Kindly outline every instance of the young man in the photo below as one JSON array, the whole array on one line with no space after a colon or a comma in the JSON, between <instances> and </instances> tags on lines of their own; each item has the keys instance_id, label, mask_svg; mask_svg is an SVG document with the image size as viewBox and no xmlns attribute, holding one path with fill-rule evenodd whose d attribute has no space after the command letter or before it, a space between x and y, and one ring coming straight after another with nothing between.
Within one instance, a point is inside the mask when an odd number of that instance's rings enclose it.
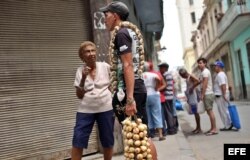
<instances>
[{"instance_id":1,"label":"young man","mask_svg":"<svg viewBox=\"0 0 250 160\"><path fill-rule=\"evenodd\" d=\"M204 106L210 119L211 125L211 129L205 133L207 136L214 135L218 134L216 126L216 122L214 113L212 109L213 109L214 95L212 87L212 79L210 71L206 68L207 62L208 61L204 58L199 58L197 61L199 69L200 69L201 73L199 79L201 83L200 90L201 88L201 91L200 100L204 102Z\"/></svg>"},{"instance_id":2,"label":"young man","mask_svg":"<svg viewBox=\"0 0 250 160\"><path fill-rule=\"evenodd\" d=\"M127 116L137 115L137 117L141 118L144 124L148 124L146 109L146 103L147 93L145 85L142 78L142 74L141 70L139 66L141 65L140 60L140 52L140 48L145 47L139 45L141 44L140 40L143 41L142 37L137 36L137 33L132 29L127 26L123 26L115 33L114 42L111 47L114 45L114 50L112 54L117 58L116 67L116 73L117 83L115 92L112 104L114 108L119 105L125 106L125 114L127 115L122 116L114 109L119 120L120 122ZM126 21L129 15L129 9L123 2L115 1L110 3L106 6L99 9L105 14L105 22L106 26L109 31L113 31L117 29L123 21ZM156 149L154 145L149 139L151 152L153 159L157 159ZM125 96L123 99L123 93L121 92L125 92Z\"/></svg>"},{"instance_id":3,"label":"young man","mask_svg":"<svg viewBox=\"0 0 250 160\"><path fill-rule=\"evenodd\" d=\"M223 70L224 66L224 63L221 61L216 61L214 64L214 69L217 74L216 75L214 81L214 87L215 101L218 107L218 110L222 121L224 125L224 128L221 128L220 131L227 131L232 129L233 127L229 113L228 109L229 97L229 93L227 76Z\"/></svg>"},{"instance_id":4,"label":"young man","mask_svg":"<svg viewBox=\"0 0 250 160\"><path fill-rule=\"evenodd\" d=\"M76 89L76 95L79 100L78 110L76 116L76 123L74 129L74 133L72 145L72 160L81 160L83 149L88 147L89 136L90 136L95 121L97 122L99 131L99 135L101 143L103 147L104 155L104 160L110 160L112 159L114 140L113 132L114 130L114 114L112 106L112 99L110 90L108 88L110 84L110 67L107 63L103 62L96 62L96 45L90 41L86 41L81 44L79 51L79 56L83 63L77 70L74 85ZM98 99L98 101L95 100Z\"/></svg>"},{"instance_id":5,"label":"young man","mask_svg":"<svg viewBox=\"0 0 250 160\"><path fill-rule=\"evenodd\" d=\"M130 116L137 113L137 117L142 118L143 123L147 125L146 104L146 100L147 94L145 86L142 77L138 74L139 58L139 52L137 48L139 48L138 43L139 45L138 38L134 31L127 27L121 27L116 34L114 42L115 48L114 53L118 58L117 70L118 86L115 92L115 95L113 99L113 105L119 103L117 100L123 103L124 101L126 115ZM120 23L128 19L129 11L125 4L121 2L115 1L100 9L100 11L104 12L105 16L105 23L108 30L113 31L115 27L120 25ZM126 96L125 95L126 100L118 100L117 94L124 91Z\"/></svg>"},{"instance_id":6,"label":"young man","mask_svg":"<svg viewBox=\"0 0 250 160\"><path fill-rule=\"evenodd\" d=\"M175 118L174 113L173 107L174 90L173 77L171 73L169 72L168 71L169 65L166 63L162 63L158 65L160 73L161 73L163 77L166 82L166 87L164 91L166 101L165 102L166 105L165 106L164 112L166 121L167 123L167 133L170 135L176 134L177 132L177 115Z\"/></svg>"}]
</instances>

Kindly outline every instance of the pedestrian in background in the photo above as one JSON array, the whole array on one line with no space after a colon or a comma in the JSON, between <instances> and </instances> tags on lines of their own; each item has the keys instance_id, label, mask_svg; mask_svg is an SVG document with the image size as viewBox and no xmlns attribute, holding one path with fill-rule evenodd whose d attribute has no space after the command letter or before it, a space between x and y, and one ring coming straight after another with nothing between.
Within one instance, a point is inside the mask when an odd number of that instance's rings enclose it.
<instances>
[{"instance_id":1,"label":"pedestrian in background","mask_svg":"<svg viewBox=\"0 0 250 160\"><path fill-rule=\"evenodd\" d=\"M173 87L174 85L173 90L173 114L175 123L175 127L178 132L179 122L178 124L177 111L176 107L177 95L177 88L176 84L177 84L173 78Z\"/></svg>"},{"instance_id":2,"label":"pedestrian in background","mask_svg":"<svg viewBox=\"0 0 250 160\"><path fill-rule=\"evenodd\" d=\"M210 72L207 68L206 66L207 64L207 60L204 58L199 58L197 61L199 69L200 69L201 73L199 79L201 83L200 88L201 91L200 100L203 101L205 109L206 110L210 120L211 124L211 129L204 133L208 136L218 134L216 126L216 121L215 116L213 111L214 95L212 81L211 73Z\"/></svg>"},{"instance_id":3,"label":"pedestrian in background","mask_svg":"<svg viewBox=\"0 0 250 160\"><path fill-rule=\"evenodd\" d=\"M177 133L176 122L175 117L174 119L173 104L174 89L173 82L173 77L171 73L169 71L168 73L169 65L166 63L162 63L158 65L160 73L161 73L166 83L166 87L164 91L165 96L166 100L165 104L166 104L164 111L164 113L167 125L167 133L170 135L176 134Z\"/></svg>"},{"instance_id":4,"label":"pedestrian in background","mask_svg":"<svg viewBox=\"0 0 250 160\"><path fill-rule=\"evenodd\" d=\"M155 129L158 131L159 135L159 140L165 140L165 137L163 137L162 130L163 126L161 109L160 94L159 90L158 92L158 88L160 81L160 80L159 76L155 73L149 72L149 63L147 62L145 62L144 67L145 65L144 70L143 77L147 91L147 97L146 108L148 120L148 124L149 132L151 129L151 131Z\"/></svg>"},{"instance_id":5,"label":"pedestrian in background","mask_svg":"<svg viewBox=\"0 0 250 160\"><path fill-rule=\"evenodd\" d=\"M224 71L223 72L224 64L223 62L218 60L214 64L214 69L217 74L216 75L214 81L214 87L215 101L217 105L220 116L222 121L224 125L224 128L221 128L220 131L225 131L232 130L233 127L232 122L230 117L228 108L229 102L229 93L228 80L226 75Z\"/></svg>"},{"instance_id":6,"label":"pedestrian in background","mask_svg":"<svg viewBox=\"0 0 250 160\"><path fill-rule=\"evenodd\" d=\"M197 107L198 101L197 94L195 89L200 83L200 81L194 76L187 72L187 70L183 68L182 67L179 71L179 75L183 78L186 79L186 89L185 94L187 98L187 102L190 106L195 117L196 124L196 128L192 131L193 134L197 134L202 132L200 124L200 116L198 112L197 111Z\"/></svg>"},{"instance_id":7,"label":"pedestrian in background","mask_svg":"<svg viewBox=\"0 0 250 160\"><path fill-rule=\"evenodd\" d=\"M109 73L110 75L110 67L107 63L103 62L96 62L96 45L90 41L86 41L81 44L79 51L79 56L83 63L77 70L74 85L76 89L76 93L79 103L77 112L76 117L76 123L74 129L72 153L72 160L81 160L83 149L87 149L90 135L95 122L97 122L99 133L100 140L103 147L104 155L104 160L110 160L112 159L114 140L113 132L114 130L114 114L112 106L112 96L109 89L110 81Z\"/></svg>"},{"instance_id":8,"label":"pedestrian in background","mask_svg":"<svg viewBox=\"0 0 250 160\"><path fill-rule=\"evenodd\" d=\"M156 73L160 79L160 81L158 85L160 85L157 88L160 93L161 106L162 120L163 124L163 128L162 130L163 136L166 136L167 134L166 120L165 117L164 112L166 104L165 104L166 99L165 98L164 91L166 87L166 83L164 79L159 71L155 71L153 68L153 64L152 62L148 62L149 64L149 72ZM154 136L154 130L150 130L151 136Z\"/></svg>"}]
</instances>

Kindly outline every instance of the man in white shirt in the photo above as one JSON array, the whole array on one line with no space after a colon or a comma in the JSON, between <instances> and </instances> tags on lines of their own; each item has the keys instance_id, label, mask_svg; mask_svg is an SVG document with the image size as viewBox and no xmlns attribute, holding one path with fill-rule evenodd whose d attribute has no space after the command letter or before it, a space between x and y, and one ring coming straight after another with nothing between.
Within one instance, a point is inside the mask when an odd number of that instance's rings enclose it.
<instances>
[{"instance_id":1,"label":"man in white shirt","mask_svg":"<svg viewBox=\"0 0 250 160\"><path fill-rule=\"evenodd\" d=\"M201 87L201 92L200 99L203 101L205 109L210 119L211 125L211 129L205 133L207 136L214 135L218 134L216 126L216 122L214 113L212 109L213 109L214 95L212 87L212 79L210 71L206 68L207 62L208 61L204 58L200 58L197 60L198 66L201 72L199 80L200 80L201 84L200 89Z\"/></svg>"},{"instance_id":2,"label":"man in white shirt","mask_svg":"<svg viewBox=\"0 0 250 160\"><path fill-rule=\"evenodd\" d=\"M215 101L218 107L218 110L222 121L224 125L224 128L221 128L220 131L227 131L232 129L233 127L230 117L228 109L229 97L229 93L227 76L223 70L224 66L223 62L218 60L214 64L214 69L217 74L216 74L214 82L214 87Z\"/></svg>"}]
</instances>

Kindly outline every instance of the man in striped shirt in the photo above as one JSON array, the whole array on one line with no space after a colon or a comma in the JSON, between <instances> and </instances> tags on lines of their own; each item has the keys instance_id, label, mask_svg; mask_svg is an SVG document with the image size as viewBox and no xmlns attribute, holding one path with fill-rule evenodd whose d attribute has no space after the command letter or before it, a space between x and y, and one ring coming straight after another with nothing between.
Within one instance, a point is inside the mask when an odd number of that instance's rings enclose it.
<instances>
[{"instance_id":1,"label":"man in striped shirt","mask_svg":"<svg viewBox=\"0 0 250 160\"><path fill-rule=\"evenodd\" d=\"M167 124L167 129L168 134L176 134L177 132L177 117L174 117L173 102L174 94L174 90L173 77L171 73L169 72L168 71L169 65L166 63L162 63L158 65L160 73L161 73L163 77L166 82L166 87L164 90L166 100L165 105L166 103L164 111L165 117Z\"/></svg>"}]
</instances>

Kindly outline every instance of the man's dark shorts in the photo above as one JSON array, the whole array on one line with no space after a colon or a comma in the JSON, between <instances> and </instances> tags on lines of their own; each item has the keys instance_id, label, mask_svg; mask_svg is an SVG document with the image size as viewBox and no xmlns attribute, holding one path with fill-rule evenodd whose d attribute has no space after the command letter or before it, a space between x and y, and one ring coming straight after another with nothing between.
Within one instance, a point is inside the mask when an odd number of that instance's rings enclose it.
<instances>
[{"instance_id":1,"label":"man's dark shorts","mask_svg":"<svg viewBox=\"0 0 250 160\"><path fill-rule=\"evenodd\" d=\"M97 122L99 133L100 140L102 145L104 148L108 148L113 147L114 143L114 137L113 133L114 129L114 121L115 119L113 109L109 111L98 113L81 113L77 112L76 117L76 123L74 128L73 145L74 147L79 148L87 148L88 146L89 137L92 131L94 124L95 120Z\"/></svg>"}]
</instances>

